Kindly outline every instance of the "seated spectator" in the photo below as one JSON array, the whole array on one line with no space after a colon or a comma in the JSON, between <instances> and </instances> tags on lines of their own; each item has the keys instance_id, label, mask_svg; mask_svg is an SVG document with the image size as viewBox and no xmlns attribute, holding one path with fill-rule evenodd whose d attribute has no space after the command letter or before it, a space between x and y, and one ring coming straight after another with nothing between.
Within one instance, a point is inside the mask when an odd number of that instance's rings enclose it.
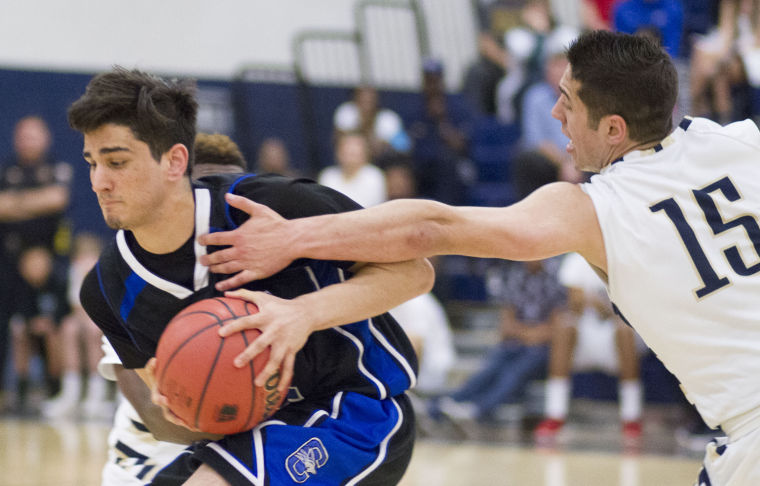
<instances>
[{"instance_id":1,"label":"seated spectator","mask_svg":"<svg viewBox=\"0 0 760 486\"><path fill-rule=\"evenodd\" d=\"M16 293L15 314L11 321L11 331L14 363L17 380L17 399L11 406L12 413L28 416L38 415L39 406L30 399L31 358L39 353L45 364L46 397L54 396L59 390L61 370L61 357L58 336L58 329L62 320L70 311L67 292L67 284L55 267L54 257L49 249L43 246L36 246L27 249L22 253L18 265L21 281Z\"/></svg>"},{"instance_id":2,"label":"seated spectator","mask_svg":"<svg viewBox=\"0 0 760 486\"><path fill-rule=\"evenodd\" d=\"M501 316L501 340L485 356L481 369L470 377L459 389L432 404L431 416L439 411L453 419L484 421L491 419L497 408L504 403L519 403L523 397L527 385L531 380L545 378L549 353L549 345L552 334L558 325L565 306L565 290L557 280L557 259L539 261L515 262L506 267L503 284L495 293L504 307Z\"/></svg>"},{"instance_id":3,"label":"seated spectator","mask_svg":"<svg viewBox=\"0 0 760 486\"><path fill-rule=\"evenodd\" d=\"M683 33L684 12L681 0L620 0L613 8L613 29L619 32L633 34L647 32L656 37L671 57L675 59L680 57L681 40Z\"/></svg>"},{"instance_id":4,"label":"seated spectator","mask_svg":"<svg viewBox=\"0 0 760 486\"><path fill-rule=\"evenodd\" d=\"M562 27L555 30L545 41L542 55L543 65L543 76L541 80L530 85L525 91L522 102L521 129L522 138L521 143L522 152L531 154L519 156L515 161L513 171L523 170L520 165L536 163L536 159L544 158L538 162L542 167L550 163L556 166L561 180L576 182L582 180L583 175L575 168L571 158L565 150L569 140L562 130L562 123L551 116L552 110L560 94L559 83L568 64L565 49L578 34L574 29ZM519 194L523 197L528 194Z\"/></svg>"},{"instance_id":5,"label":"seated spectator","mask_svg":"<svg viewBox=\"0 0 760 486\"><path fill-rule=\"evenodd\" d=\"M80 411L80 401L84 374L86 386L84 398L81 404L81 410L83 418L107 418L112 411L111 405L108 401L106 380L97 372L97 365L102 356L101 345L102 333L85 312L79 301L79 291L85 275L96 264L102 245L96 235L82 234L76 237L69 267L68 282L68 300L71 312L63 318L60 328L60 342L62 365L61 391L56 397L43 404L42 414L48 418L72 418Z\"/></svg>"},{"instance_id":6,"label":"seated spectator","mask_svg":"<svg viewBox=\"0 0 760 486\"><path fill-rule=\"evenodd\" d=\"M540 445L553 445L567 418L571 393L571 372L601 371L619 376L619 409L625 446L636 447L641 437L642 389L635 332L615 316L603 283L584 259L575 252L564 256L559 272L559 280L568 290L568 316L567 325L558 326L552 338L550 363L545 400L545 418L534 431L534 437Z\"/></svg>"},{"instance_id":7,"label":"seated spectator","mask_svg":"<svg viewBox=\"0 0 760 486\"><path fill-rule=\"evenodd\" d=\"M343 193L364 207L374 206L387 200L387 193L385 179L383 171L371 162L368 140L359 132L339 132L336 137L335 148L336 165L330 166L322 170L317 178L319 183Z\"/></svg>"},{"instance_id":8,"label":"seated spectator","mask_svg":"<svg viewBox=\"0 0 760 486\"><path fill-rule=\"evenodd\" d=\"M333 120L334 128L341 132L360 132L366 137L369 143L371 160L374 160L390 150L401 152L408 152L411 148L411 143L399 115L390 109L380 107L377 90L373 87L366 85L356 87L352 100L340 104L334 113Z\"/></svg>"},{"instance_id":9,"label":"seated spectator","mask_svg":"<svg viewBox=\"0 0 760 486\"><path fill-rule=\"evenodd\" d=\"M291 166L290 159L290 155L284 142L280 138L272 137L262 141L257 152L256 166L255 168L256 172L261 174L268 173L273 173L290 177L297 177L299 173Z\"/></svg>"},{"instance_id":10,"label":"seated spectator","mask_svg":"<svg viewBox=\"0 0 760 486\"><path fill-rule=\"evenodd\" d=\"M426 59L423 63L422 105L410 126L409 133L413 142L413 158L420 197L432 199L451 204L460 204L464 202L462 198L469 183L470 162L467 158L469 139L469 113L462 107L451 102L444 89L443 66L440 61L433 59Z\"/></svg>"},{"instance_id":11,"label":"seated spectator","mask_svg":"<svg viewBox=\"0 0 760 486\"><path fill-rule=\"evenodd\" d=\"M692 53L690 75L690 89L693 114L708 117L723 124L746 117L752 114L749 101L741 99L739 95L746 94L750 86L756 89L760 86L760 4L757 0L725 0L720 3L717 24L709 33L703 36L698 36L692 47Z\"/></svg>"},{"instance_id":12,"label":"seated spectator","mask_svg":"<svg viewBox=\"0 0 760 486\"><path fill-rule=\"evenodd\" d=\"M520 25L506 31L504 35L504 43L508 58L506 74L499 82L496 93L496 103L498 119L503 123L510 124L519 122L522 96L526 87L541 78L541 60L544 41L553 29L553 20L546 0L527 0L520 11Z\"/></svg>"}]
</instances>

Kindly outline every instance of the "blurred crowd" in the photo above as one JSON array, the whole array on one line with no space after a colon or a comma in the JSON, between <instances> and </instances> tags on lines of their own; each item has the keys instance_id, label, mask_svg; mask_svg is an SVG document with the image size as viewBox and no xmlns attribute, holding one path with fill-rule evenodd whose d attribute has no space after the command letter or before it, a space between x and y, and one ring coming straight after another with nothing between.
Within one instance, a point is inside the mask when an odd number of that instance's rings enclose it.
<instances>
[{"instance_id":1,"label":"blurred crowd","mask_svg":"<svg viewBox=\"0 0 760 486\"><path fill-rule=\"evenodd\" d=\"M565 48L582 30L608 29L657 38L675 61L681 74L679 100L673 119L686 115L703 116L723 123L757 116L760 82L760 0L482 0L475 2L479 15L478 57L467 71L459 93L447 92L444 83L445 64L431 57L422 62L422 84L414 117L405 119L382 103L382 93L372 85L361 85L333 112L334 163L311 175L295 170L283 139L264 139L249 170L313 178L368 207L396 198L428 198L452 204L506 204L519 200L543 184L559 180L581 182L590 176L575 170L565 148L568 141L551 112L559 94L558 83L566 67ZM486 348L476 369L458 381L452 377L461 373L455 334L464 330L452 325L446 311L451 300L462 296L441 290L422 296L392 311L408 332L421 359L419 383L414 395L419 414L434 420L489 422L497 419L500 406L522 402L532 381L545 381L543 414L533 434L539 444L555 441L569 416L573 373L592 368L619 378L618 397L622 436L634 444L643 434L644 387L639 363L646 351L632 331L615 316L600 280L577 254L542 262L508 263L483 271L484 304L499 309L498 340ZM0 370L3 412L15 416L57 418L109 418L113 414L115 389L97 373L101 334L78 305L78 286L95 261L102 245L98 236L74 232L66 218L72 182L73 166L54 157L52 137L44 119L31 115L18 121L13 135L14 153L6 155L0 168L0 259L5 272L0 284ZM687 433L701 434L703 425L686 404ZM435 261L439 274L447 274L445 257Z\"/></svg>"}]
</instances>

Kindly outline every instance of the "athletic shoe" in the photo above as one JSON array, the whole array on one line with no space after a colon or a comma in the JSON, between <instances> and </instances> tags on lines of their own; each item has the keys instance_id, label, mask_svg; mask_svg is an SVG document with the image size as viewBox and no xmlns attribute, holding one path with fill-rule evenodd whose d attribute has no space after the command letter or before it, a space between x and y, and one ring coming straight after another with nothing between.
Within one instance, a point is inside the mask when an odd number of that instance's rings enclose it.
<instances>
[{"instance_id":1,"label":"athletic shoe","mask_svg":"<svg viewBox=\"0 0 760 486\"><path fill-rule=\"evenodd\" d=\"M558 435L564 425L565 421L551 418L547 418L539 423L534 430L533 435L535 443L540 446L553 446L556 444Z\"/></svg>"},{"instance_id":2,"label":"athletic shoe","mask_svg":"<svg viewBox=\"0 0 760 486\"><path fill-rule=\"evenodd\" d=\"M642 438L642 423L639 421L623 421L622 428L623 446L626 452L634 453L640 450Z\"/></svg>"}]
</instances>

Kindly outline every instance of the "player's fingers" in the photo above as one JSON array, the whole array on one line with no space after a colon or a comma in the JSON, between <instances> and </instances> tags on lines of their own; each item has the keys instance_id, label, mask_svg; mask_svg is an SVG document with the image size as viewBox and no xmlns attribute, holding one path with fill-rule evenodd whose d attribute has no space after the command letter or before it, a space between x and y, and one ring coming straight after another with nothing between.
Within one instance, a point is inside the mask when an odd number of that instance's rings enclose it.
<instances>
[{"instance_id":1,"label":"player's fingers","mask_svg":"<svg viewBox=\"0 0 760 486\"><path fill-rule=\"evenodd\" d=\"M234 260L236 256L237 251L235 247L221 249L204 255L201 255L199 259L200 263L206 266L213 266L222 264ZM211 233L213 234L204 235L208 238L218 238L225 233ZM226 245L231 243L208 243L211 245Z\"/></svg>"},{"instance_id":2,"label":"player's fingers","mask_svg":"<svg viewBox=\"0 0 760 486\"><path fill-rule=\"evenodd\" d=\"M261 372L256 375L255 384L261 387L265 386L270 378L275 375L279 376L280 367L284 357L282 354L273 350L270 354L269 359Z\"/></svg>"},{"instance_id":3,"label":"player's fingers","mask_svg":"<svg viewBox=\"0 0 760 486\"><path fill-rule=\"evenodd\" d=\"M291 383L294 373L294 369L295 355L292 354L287 356L282 362L280 370L281 375L280 380L278 384L278 390L281 395L286 395L288 391L289 384Z\"/></svg>"},{"instance_id":4,"label":"player's fingers","mask_svg":"<svg viewBox=\"0 0 760 486\"><path fill-rule=\"evenodd\" d=\"M220 328L218 332L221 337L226 337L238 332L248 329L259 329L261 324L259 318L259 314L253 314L253 315L237 318L226 323Z\"/></svg>"},{"instance_id":5,"label":"player's fingers","mask_svg":"<svg viewBox=\"0 0 760 486\"><path fill-rule=\"evenodd\" d=\"M265 206L258 204L249 199L248 198L231 193L225 194L225 198L228 204L252 216L257 209L263 208L267 206Z\"/></svg>"},{"instance_id":6,"label":"player's fingers","mask_svg":"<svg viewBox=\"0 0 760 486\"><path fill-rule=\"evenodd\" d=\"M244 270L227 279L221 281L216 284L216 289L220 291L225 291L237 288L250 282L261 278L258 273L250 270Z\"/></svg>"},{"instance_id":7,"label":"player's fingers","mask_svg":"<svg viewBox=\"0 0 760 486\"><path fill-rule=\"evenodd\" d=\"M235 366L239 368L244 366L253 359L267 347L270 343L264 343L262 339L256 339L252 344L248 345L244 351L234 358L233 363Z\"/></svg>"}]
</instances>

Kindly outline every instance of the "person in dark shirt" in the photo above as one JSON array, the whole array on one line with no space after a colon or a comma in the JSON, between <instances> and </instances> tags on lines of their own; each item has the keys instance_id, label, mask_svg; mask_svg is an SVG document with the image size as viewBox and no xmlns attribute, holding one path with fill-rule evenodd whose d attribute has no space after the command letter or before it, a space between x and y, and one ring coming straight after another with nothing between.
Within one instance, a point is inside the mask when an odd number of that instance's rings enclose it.
<instances>
[{"instance_id":1,"label":"person in dark shirt","mask_svg":"<svg viewBox=\"0 0 760 486\"><path fill-rule=\"evenodd\" d=\"M283 384L291 383L287 405L252 430L198 445L191 462L197 467L184 484L282 484L315 476L323 483L397 484L410 460L414 436L413 414L405 391L415 384L416 358L403 329L384 311L430 288L433 274L426 259L416 259L394 265L302 260L270 278L252 282L231 295L254 301L260 312L238 320L257 323L262 333L251 347L271 345L270 359L258 379L280 370ZM158 340L169 319L190 304L222 293L214 286L220 278L199 265L200 256L219 250L196 244L197 235L238 227L248 215L229 206L228 199L242 194L293 218L358 209L358 205L341 194L307 180L295 180L275 175L229 174L205 177L197 183L190 182L197 107L191 82L166 81L146 73L118 68L94 77L84 95L69 108L70 126L84 134L84 158L90 167L90 179L106 222L118 232L82 285L81 298L85 310L104 333L125 368L136 370L161 405L167 402L156 392L153 359ZM179 423L166 408L163 416Z\"/></svg>"}]
</instances>

